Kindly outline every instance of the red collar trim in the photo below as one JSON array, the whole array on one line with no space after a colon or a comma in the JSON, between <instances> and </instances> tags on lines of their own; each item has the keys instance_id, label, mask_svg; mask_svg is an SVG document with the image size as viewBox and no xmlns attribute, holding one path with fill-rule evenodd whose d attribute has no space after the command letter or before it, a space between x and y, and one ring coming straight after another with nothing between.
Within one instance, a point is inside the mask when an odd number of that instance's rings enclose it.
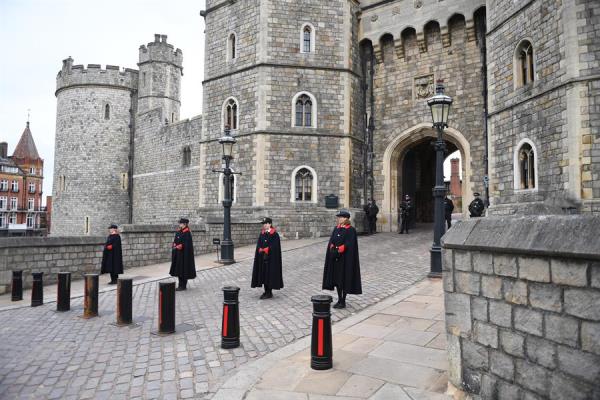
<instances>
[{"instance_id":1,"label":"red collar trim","mask_svg":"<svg viewBox=\"0 0 600 400\"><path fill-rule=\"evenodd\" d=\"M261 234L264 234L268 232L271 236L272 235L276 232L276 229L272 227L267 231L266 232L263 228L263 230L261 230Z\"/></svg>"},{"instance_id":2,"label":"red collar trim","mask_svg":"<svg viewBox=\"0 0 600 400\"><path fill-rule=\"evenodd\" d=\"M351 227L351 224L347 224L345 225L337 225L337 228L341 228L348 229Z\"/></svg>"},{"instance_id":3,"label":"red collar trim","mask_svg":"<svg viewBox=\"0 0 600 400\"><path fill-rule=\"evenodd\" d=\"M190 229L187 227L185 228L180 232L185 233L190 232Z\"/></svg>"}]
</instances>

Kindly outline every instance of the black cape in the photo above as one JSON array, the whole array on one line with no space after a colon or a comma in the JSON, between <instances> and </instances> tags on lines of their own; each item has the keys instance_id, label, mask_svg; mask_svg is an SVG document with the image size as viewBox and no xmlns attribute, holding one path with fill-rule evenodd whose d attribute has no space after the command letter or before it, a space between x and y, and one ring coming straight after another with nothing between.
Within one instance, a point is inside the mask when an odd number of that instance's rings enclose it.
<instances>
[{"instance_id":1,"label":"black cape","mask_svg":"<svg viewBox=\"0 0 600 400\"><path fill-rule=\"evenodd\" d=\"M187 227L183 230L179 230L176 232L172 247L172 261L170 271L171 276L188 279L192 279L196 278L196 272L194 255L193 242L191 232ZM181 250L177 249L176 245L182 245Z\"/></svg>"},{"instance_id":2,"label":"black cape","mask_svg":"<svg viewBox=\"0 0 600 400\"><path fill-rule=\"evenodd\" d=\"M258 287L265 285L272 289L278 290L284 287L282 276L282 259L280 241L280 237L273 228L271 233L267 232L261 232L258 239L255 254L251 285L252 288ZM263 253L259 253L259 248L264 248L269 247L268 257Z\"/></svg>"},{"instance_id":3,"label":"black cape","mask_svg":"<svg viewBox=\"0 0 600 400\"><path fill-rule=\"evenodd\" d=\"M121 239L119 234L115 234L113 235L109 235L104 246L103 254L102 258L101 271L102 274L106 273L121 274L123 273L123 267L122 254ZM111 251L107 248L112 245Z\"/></svg>"},{"instance_id":4,"label":"black cape","mask_svg":"<svg viewBox=\"0 0 600 400\"><path fill-rule=\"evenodd\" d=\"M362 290L357 235L355 228L351 226L341 227L337 226L333 231L327 247L327 251L324 269L323 282L322 288L326 290L332 290L336 287L341 288L346 294L362 294ZM338 258L331 248L331 245L338 247L344 244L345 250Z\"/></svg>"}]
</instances>

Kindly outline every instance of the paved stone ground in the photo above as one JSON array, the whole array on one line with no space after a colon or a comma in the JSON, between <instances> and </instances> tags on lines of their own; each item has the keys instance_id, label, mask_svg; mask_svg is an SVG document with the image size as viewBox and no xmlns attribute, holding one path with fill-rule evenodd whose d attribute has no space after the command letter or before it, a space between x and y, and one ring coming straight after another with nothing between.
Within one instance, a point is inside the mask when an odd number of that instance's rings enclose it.
<instances>
[{"instance_id":1,"label":"paved stone ground","mask_svg":"<svg viewBox=\"0 0 600 400\"><path fill-rule=\"evenodd\" d=\"M157 281L134 286L134 318L139 324L133 328L120 328L110 325L115 319L115 292L100 293L99 302L100 318L82 320L82 298L72 300L72 312L55 313L55 305L0 311L0 399L32 398L37 399L143 399L211 398L225 380L236 368L310 334L311 296L320 293L325 244L319 243L304 248L288 251L283 254L285 289L276 292L273 300L258 300L261 290L249 288L252 263L249 259L233 265L199 271L198 278L188 284L189 291L177 294L177 324L185 323L189 329L164 338L150 334L157 326ZM422 230L410 235L380 234L359 239L364 295L348 296L348 309L335 311L333 320L338 321L397 292L424 277L429 270L430 230ZM241 347L233 350L220 350L220 330L222 306L222 286L236 285L242 288L240 296Z\"/></svg>"}]
</instances>

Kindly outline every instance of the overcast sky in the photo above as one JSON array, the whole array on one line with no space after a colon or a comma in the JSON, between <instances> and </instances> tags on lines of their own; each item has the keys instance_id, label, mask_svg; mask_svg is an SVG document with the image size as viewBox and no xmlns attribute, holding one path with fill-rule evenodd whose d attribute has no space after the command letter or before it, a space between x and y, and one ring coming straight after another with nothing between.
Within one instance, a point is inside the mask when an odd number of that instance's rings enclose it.
<instances>
[{"instance_id":1,"label":"overcast sky","mask_svg":"<svg viewBox=\"0 0 600 400\"><path fill-rule=\"evenodd\" d=\"M44 160L44 195L51 195L56 114L55 79L64 59L71 55L75 64L101 64L103 68L107 64L137 69L139 45L153 41L155 33L167 34L169 43L182 49L184 58L184 74L182 82L182 100L181 115L182 119L202 113L201 83L203 76L204 22L199 13L205 6L205 1L201 0L113 0L92 1L88 0L0 0L0 36L3 42L3 49L0 64L0 141L8 142L11 155L25 127L28 109L31 109L30 126L38 151Z\"/></svg>"},{"instance_id":2,"label":"overcast sky","mask_svg":"<svg viewBox=\"0 0 600 400\"><path fill-rule=\"evenodd\" d=\"M184 61L183 66L181 119L201 114L204 42L204 19L198 14L205 6L205 0L175 0L169 3L162 0L0 0L0 36L3 42L2 59L0 63L0 141L9 142L9 156L13 151L24 129L29 108L32 133L40 155L44 160L44 195L52 195L52 184L56 112L55 79L64 59L70 56L74 59L74 64L101 64L103 68L108 64L137 69L139 45L153 41L155 33L168 34L168 42L183 50ZM445 169L449 178L449 161Z\"/></svg>"}]
</instances>

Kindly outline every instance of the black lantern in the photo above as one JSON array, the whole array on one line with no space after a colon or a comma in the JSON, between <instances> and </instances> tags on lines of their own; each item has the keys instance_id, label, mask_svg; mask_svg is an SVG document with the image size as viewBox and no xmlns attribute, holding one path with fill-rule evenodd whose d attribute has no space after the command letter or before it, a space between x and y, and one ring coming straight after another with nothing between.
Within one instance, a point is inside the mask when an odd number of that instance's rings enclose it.
<instances>
[{"instance_id":1,"label":"black lantern","mask_svg":"<svg viewBox=\"0 0 600 400\"><path fill-rule=\"evenodd\" d=\"M225 127L224 135L217 141L222 145L223 157L224 160L231 160L232 158L234 144L236 143L236 139L230 135L230 127Z\"/></svg>"},{"instance_id":2,"label":"black lantern","mask_svg":"<svg viewBox=\"0 0 600 400\"><path fill-rule=\"evenodd\" d=\"M436 94L426 101L431 110L433 125L437 132L437 139L434 143L434 147L436 152L436 170L435 187L433 188L434 206L434 237L432 246L430 251L431 253L430 277L441 277L442 273L441 238L445 231L444 204L444 199L446 195L446 188L444 183L443 168L443 163L446 150L446 145L443 139L443 129L448 126L448 118L452 102L452 98L444 94L444 90L443 81L438 81L436 87Z\"/></svg>"}]
</instances>

